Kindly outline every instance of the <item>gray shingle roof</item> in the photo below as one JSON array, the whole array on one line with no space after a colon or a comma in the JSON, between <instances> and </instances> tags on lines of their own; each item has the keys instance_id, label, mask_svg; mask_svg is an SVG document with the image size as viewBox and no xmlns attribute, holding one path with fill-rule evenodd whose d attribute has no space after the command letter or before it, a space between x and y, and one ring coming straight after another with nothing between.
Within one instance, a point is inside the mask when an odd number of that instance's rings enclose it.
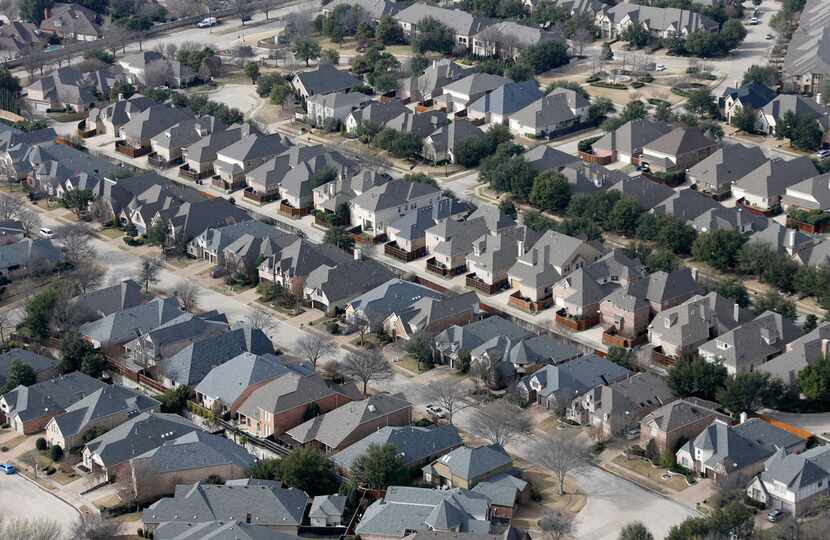
<instances>
[{"instance_id":1,"label":"gray shingle roof","mask_svg":"<svg viewBox=\"0 0 830 540\"><path fill-rule=\"evenodd\" d=\"M731 299L723 297L716 292L712 292L704 296L697 295L677 306L659 312L649 326L652 342L659 340L664 343L671 344L683 349L699 345L708 340L711 335L719 335L734 329L740 325L751 320L751 312L747 309L741 308Z\"/></svg>"},{"instance_id":2,"label":"gray shingle roof","mask_svg":"<svg viewBox=\"0 0 830 540\"><path fill-rule=\"evenodd\" d=\"M819 446L806 450L800 454L789 454L783 449L778 449L765 463L765 469L761 474L761 479L765 482L779 482L785 485L792 491L797 492L806 487L821 481L827 481L830 476L830 446Z\"/></svg>"},{"instance_id":3,"label":"gray shingle roof","mask_svg":"<svg viewBox=\"0 0 830 540\"><path fill-rule=\"evenodd\" d=\"M121 413L125 413L131 416L147 411L158 409L161 402L125 387L113 385L107 385L86 396L68 407L65 413L54 420L62 435L66 437L77 435L90 428L92 423L110 416Z\"/></svg>"},{"instance_id":4,"label":"gray shingle roof","mask_svg":"<svg viewBox=\"0 0 830 540\"><path fill-rule=\"evenodd\" d=\"M475 493L486 496L494 505L510 508L515 508L519 494L527 489L528 483L520 478L509 473L503 473L492 477L480 482L471 490Z\"/></svg>"},{"instance_id":5,"label":"gray shingle roof","mask_svg":"<svg viewBox=\"0 0 830 540\"><path fill-rule=\"evenodd\" d=\"M281 357L270 354L259 355L246 351L222 364L215 367L196 385L195 391L212 399L219 399L228 406L232 405L249 386L297 370L306 375L310 370L308 366L286 364Z\"/></svg>"},{"instance_id":6,"label":"gray shingle roof","mask_svg":"<svg viewBox=\"0 0 830 540\"><path fill-rule=\"evenodd\" d=\"M706 31L719 28L717 22L695 11L683 10L675 8L662 8L632 4L623 2L608 9L607 14L614 24L619 24L627 15L632 21L648 25L652 31L661 32L672 29L678 33L690 33L700 31Z\"/></svg>"},{"instance_id":7,"label":"gray shingle roof","mask_svg":"<svg viewBox=\"0 0 830 540\"><path fill-rule=\"evenodd\" d=\"M535 364L560 364L566 361L574 359L580 355L579 350L573 342L555 338L548 334L542 334L518 342L510 349L507 360L515 366L525 366Z\"/></svg>"},{"instance_id":8,"label":"gray shingle roof","mask_svg":"<svg viewBox=\"0 0 830 540\"><path fill-rule=\"evenodd\" d=\"M163 523L156 527L153 532L155 540L296 540L296 536L275 531L270 527L248 524L243 521L213 521L197 523L185 522L169 522Z\"/></svg>"},{"instance_id":9,"label":"gray shingle roof","mask_svg":"<svg viewBox=\"0 0 830 540\"><path fill-rule=\"evenodd\" d=\"M545 96L531 103L511 116L511 122L516 121L522 126L537 129L545 129L551 126L572 120L577 118L569 104L569 95L564 92L558 92L558 90L566 90L568 89L558 88Z\"/></svg>"},{"instance_id":10,"label":"gray shingle roof","mask_svg":"<svg viewBox=\"0 0 830 540\"><path fill-rule=\"evenodd\" d=\"M414 304L424 297L439 299L445 295L424 286L396 278L392 279L352 300L349 304L361 318L366 318L371 324L379 324L393 313L400 312Z\"/></svg>"},{"instance_id":11,"label":"gray shingle roof","mask_svg":"<svg viewBox=\"0 0 830 540\"><path fill-rule=\"evenodd\" d=\"M295 81L299 81L306 90L309 96L317 94L323 94L335 92L346 91L362 83L361 81L353 76L347 71L343 71L339 70L332 65L321 63L316 69L308 71L295 73Z\"/></svg>"},{"instance_id":12,"label":"gray shingle roof","mask_svg":"<svg viewBox=\"0 0 830 540\"><path fill-rule=\"evenodd\" d=\"M544 171L552 169L559 169L568 164L580 161L577 157L553 148L544 144L541 144L529 150L522 154L525 160L538 171Z\"/></svg>"},{"instance_id":13,"label":"gray shingle roof","mask_svg":"<svg viewBox=\"0 0 830 540\"><path fill-rule=\"evenodd\" d=\"M759 231L752 234L747 242L749 244L766 244L770 250L776 253L789 255L792 252L798 252L804 249L809 249L809 246L816 242L815 238L796 229L791 229L771 220L767 227Z\"/></svg>"},{"instance_id":14,"label":"gray shingle roof","mask_svg":"<svg viewBox=\"0 0 830 540\"><path fill-rule=\"evenodd\" d=\"M663 432L667 433L679 429L708 417L729 420L729 416L717 412L719 404L693 397L690 397L673 401L647 414L642 421L643 426L653 423Z\"/></svg>"},{"instance_id":15,"label":"gray shingle roof","mask_svg":"<svg viewBox=\"0 0 830 540\"><path fill-rule=\"evenodd\" d=\"M800 208L822 210L826 211L830 209L830 173L825 173L804 180L788 187L782 201L784 206L794 205Z\"/></svg>"},{"instance_id":16,"label":"gray shingle roof","mask_svg":"<svg viewBox=\"0 0 830 540\"><path fill-rule=\"evenodd\" d=\"M394 17L396 20L406 22L416 26L424 19L428 17L436 20L447 26L458 35L471 36L482 30L490 21L476 17L465 11L458 9L449 9L441 8L436 6L418 2L398 12Z\"/></svg>"},{"instance_id":17,"label":"gray shingle roof","mask_svg":"<svg viewBox=\"0 0 830 540\"><path fill-rule=\"evenodd\" d=\"M245 470L251 468L255 463L255 458L241 446L222 436L216 435L203 431L192 431L170 440L166 440L163 444L131 459L137 470L147 474L163 474L189 470L233 465ZM140 466L135 463L140 461Z\"/></svg>"},{"instance_id":18,"label":"gray shingle roof","mask_svg":"<svg viewBox=\"0 0 830 540\"><path fill-rule=\"evenodd\" d=\"M512 466L513 460L500 446L493 445L489 446L475 447L462 446L451 451L438 459L436 463L440 463L448 468L453 477L457 477L469 482L475 481L507 466Z\"/></svg>"},{"instance_id":19,"label":"gray shingle roof","mask_svg":"<svg viewBox=\"0 0 830 540\"><path fill-rule=\"evenodd\" d=\"M372 18L377 19L385 15L394 15L399 9L395 2L391 2L386 0L334 0L324 7L328 10L333 10L342 5L359 7L367 13Z\"/></svg>"},{"instance_id":20,"label":"gray shingle roof","mask_svg":"<svg viewBox=\"0 0 830 540\"><path fill-rule=\"evenodd\" d=\"M802 335L801 329L791 320L771 311L763 313L756 318L718 336L712 340L702 344L699 348L701 354L716 361L721 362L740 372L748 371L746 363L753 367L760 361L784 350L786 344Z\"/></svg>"},{"instance_id":21,"label":"gray shingle roof","mask_svg":"<svg viewBox=\"0 0 830 540\"><path fill-rule=\"evenodd\" d=\"M376 212L396 207L415 199L440 192L438 187L429 184L418 182L412 182L401 179L394 179L386 183L372 188L352 200L352 205L364 210Z\"/></svg>"},{"instance_id":22,"label":"gray shingle roof","mask_svg":"<svg viewBox=\"0 0 830 540\"><path fill-rule=\"evenodd\" d=\"M607 384L623 379L630 375L630 371L603 358L590 354L565 363L558 366L548 365L523 379L521 384L529 386L532 380L538 381L542 388L538 393L543 396L554 396L557 400L564 399L567 403L576 396L582 394L598 385Z\"/></svg>"},{"instance_id":23,"label":"gray shingle roof","mask_svg":"<svg viewBox=\"0 0 830 540\"><path fill-rule=\"evenodd\" d=\"M825 344L830 338L830 323L823 323L812 331L790 342L787 346L785 352L762 365L758 369L781 379L786 382L793 382L797 377L798 372L822 358L825 350Z\"/></svg>"},{"instance_id":24,"label":"gray shingle roof","mask_svg":"<svg viewBox=\"0 0 830 540\"><path fill-rule=\"evenodd\" d=\"M703 160L689 169L687 174L691 182L701 185L715 186L719 188L728 187L734 182L740 179L767 161L766 157L758 146L745 146L741 144L725 145Z\"/></svg>"},{"instance_id":25,"label":"gray shingle roof","mask_svg":"<svg viewBox=\"0 0 830 540\"><path fill-rule=\"evenodd\" d=\"M477 313L479 305L479 298L472 290L463 293L438 299L429 297L422 298L407 308L395 313L411 335L428 328L433 324L448 320L454 320L461 315Z\"/></svg>"},{"instance_id":26,"label":"gray shingle roof","mask_svg":"<svg viewBox=\"0 0 830 540\"><path fill-rule=\"evenodd\" d=\"M334 454L331 459L340 468L347 471L351 469L356 459L365 453L371 445L394 445L400 452L405 464L410 467L422 462L427 459L442 454L459 445L463 442L455 427L450 425L424 427L410 426L397 427L393 426L386 426L363 439Z\"/></svg>"},{"instance_id":27,"label":"gray shingle roof","mask_svg":"<svg viewBox=\"0 0 830 540\"><path fill-rule=\"evenodd\" d=\"M471 97L475 97L494 90L508 83L512 82L510 79L497 75L476 72L444 86L444 92L445 94L451 91ZM430 5L429 10L438 9Z\"/></svg>"},{"instance_id":28,"label":"gray shingle roof","mask_svg":"<svg viewBox=\"0 0 830 540\"><path fill-rule=\"evenodd\" d=\"M321 517L325 518L330 517L341 518L343 514L348 497L337 495L326 495L322 496L314 496L311 507L309 511L309 517Z\"/></svg>"},{"instance_id":29,"label":"gray shingle roof","mask_svg":"<svg viewBox=\"0 0 830 540\"><path fill-rule=\"evenodd\" d=\"M234 405L234 410L250 418L256 418L264 412L276 415L333 395L340 395L350 399L358 399L362 397L352 384L341 386L330 384L319 376L306 369L298 369L288 371L272 378L263 383Z\"/></svg>"},{"instance_id":30,"label":"gray shingle roof","mask_svg":"<svg viewBox=\"0 0 830 540\"><path fill-rule=\"evenodd\" d=\"M17 415L24 421L63 412L69 406L105 386L106 384L81 372L74 372L26 387L21 385L3 395L8 407L7 416L12 417Z\"/></svg>"},{"instance_id":31,"label":"gray shingle roof","mask_svg":"<svg viewBox=\"0 0 830 540\"><path fill-rule=\"evenodd\" d=\"M13 244L0 245L0 270L10 270L20 267L24 267L31 263L48 264L53 264L63 260L63 252L48 239L33 239L25 238Z\"/></svg>"},{"instance_id":32,"label":"gray shingle roof","mask_svg":"<svg viewBox=\"0 0 830 540\"><path fill-rule=\"evenodd\" d=\"M643 149L645 153L651 151L672 156L678 156L712 146L716 143L711 139L699 128L692 128L678 127L666 134L644 145Z\"/></svg>"},{"instance_id":33,"label":"gray shingle roof","mask_svg":"<svg viewBox=\"0 0 830 540\"><path fill-rule=\"evenodd\" d=\"M19 361L32 368L36 374L38 374L51 369L56 368L59 362L55 359L20 348L12 348L7 351L0 353L0 388L4 386L7 382L9 368L12 362Z\"/></svg>"},{"instance_id":34,"label":"gray shingle roof","mask_svg":"<svg viewBox=\"0 0 830 540\"><path fill-rule=\"evenodd\" d=\"M819 174L809 157L803 156L792 160L786 161L780 158L774 158L764 163L736 181L735 187L743 190L749 194L769 199L783 195L787 188L801 181Z\"/></svg>"},{"instance_id":35,"label":"gray shingle roof","mask_svg":"<svg viewBox=\"0 0 830 540\"><path fill-rule=\"evenodd\" d=\"M321 265L310 273L307 277L304 285L306 289L316 290L323 294L332 303L350 299L363 292L379 286L395 277L385 266L373 261L365 261L361 260L335 266Z\"/></svg>"},{"instance_id":36,"label":"gray shingle roof","mask_svg":"<svg viewBox=\"0 0 830 540\"><path fill-rule=\"evenodd\" d=\"M615 151L630 156L642 150L644 146L671 131L671 126L661 122L654 122L646 119L630 120L614 131L608 133L592 145L595 151L601 150L609 153Z\"/></svg>"},{"instance_id":37,"label":"gray shingle roof","mask_svg":"<svg viewBox=\"0 0 830 540\"><path fill-rule=\"evenodd\" d=\"M113 313L102 318L82 325L79 330L82 335L87 336L104 346L111 344L120 344L135 338L138 332L145 333L158 327L182 315L181 311L175 298L171 297L164 299L158 299Z\"/></svg>"},{"instance_id":38,"label":"gray shingle roof","mask_svg":"<svg viewBox=\"0 0 830 540\"><path fill-rule=\"evenodd\" d=\"M142 304L144 299L140 285L131 279L126 279L120 283L81 295L72 300L77 309L88 311L102 317Z\"/></svg>"},{"instance_id":39,"label":"gray shingle roof","mask_svg":"<svg viewBox=\"0 0 830 540\"><path fill-rule=\"evenodd\" d=\"M499 316L491 316L484 319L472 322L463 326L453 325L440 333L435 337L436 349L447 354L456 353L462 351L469 351L479 346L495 336L502 336L516 343L531 335L528 331L522 328L515 323Z\"/></svg>"},{"instance_id":40,"label":"gray shingle roof","mask_svg":"<svg viewBox=\"0 0 830 540\"><path fill-rule=\"evenodd\" d=\"M509 115L523 108L544 95L534 80L519 82L509 82L500 86L491 92L483 96L471 104L468 108L469 112L490 113L501 115Z\"/></svg>"}]
</instances>

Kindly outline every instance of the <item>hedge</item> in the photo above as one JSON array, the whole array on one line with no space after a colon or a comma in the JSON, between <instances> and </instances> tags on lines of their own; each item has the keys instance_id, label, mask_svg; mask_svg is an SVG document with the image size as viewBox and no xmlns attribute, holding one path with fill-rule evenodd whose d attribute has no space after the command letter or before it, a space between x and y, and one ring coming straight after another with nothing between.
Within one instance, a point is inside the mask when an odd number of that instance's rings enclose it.
<instances>
[{"instance_id":1,"label":"hedge","mask_svg":"<svg viewBox=\"0 0 830 540\"><path fill-rule=\"evenodd\" d=\"M590 83L590 85L596 87L614 89L622 90L626 90L627 88L625 85L616 83L611 83L599 81L599 82Z\"/></svg>"},{"instance_id":2,"label":"hedge","mask_svg":"<svg viewBox=\"0 0 830 540\"><path fill-rule=\"evenodd\" d=\"M587 153L592 151L592 145L603 136L596 136L586 139L578 141L578 151Z\"/></svg>"}]
</instances>

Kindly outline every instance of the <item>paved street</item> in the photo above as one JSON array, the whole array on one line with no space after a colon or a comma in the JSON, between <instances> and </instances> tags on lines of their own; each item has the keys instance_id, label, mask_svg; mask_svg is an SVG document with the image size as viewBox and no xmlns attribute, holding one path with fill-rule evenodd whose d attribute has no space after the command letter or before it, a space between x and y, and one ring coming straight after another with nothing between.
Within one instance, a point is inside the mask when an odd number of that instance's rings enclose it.
<instances>
[{"instance_id":1,"label":"paved street","mask_svg":"<svg viewBox=\"0 0 830 540\"><path fill-rule=\"evenodd\" d=\"M57 521L62 527L67 535L73 523L78 517L78 513L74 508L40 488L18 474L14 475L0 474L0 520L22 518L43 518Z\"/></svg>"}]
</instances>

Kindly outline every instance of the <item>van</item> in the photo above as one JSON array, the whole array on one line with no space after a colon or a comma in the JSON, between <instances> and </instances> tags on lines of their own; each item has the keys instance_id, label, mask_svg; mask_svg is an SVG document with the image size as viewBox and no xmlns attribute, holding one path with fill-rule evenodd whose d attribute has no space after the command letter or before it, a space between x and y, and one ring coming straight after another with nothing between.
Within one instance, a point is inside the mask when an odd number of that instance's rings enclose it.
<instances>
[{"instance_id":1,"label":"van","mask_svg":"<svg viewBox=\"0 0 830 540\"><path fill-rule=\"evenodd\" d=\"M40 232L40 236L43 238L47 239L51 239L55 236L54 232L50 229L46 227L41 227Z\"/></svg>"}]
</instances>

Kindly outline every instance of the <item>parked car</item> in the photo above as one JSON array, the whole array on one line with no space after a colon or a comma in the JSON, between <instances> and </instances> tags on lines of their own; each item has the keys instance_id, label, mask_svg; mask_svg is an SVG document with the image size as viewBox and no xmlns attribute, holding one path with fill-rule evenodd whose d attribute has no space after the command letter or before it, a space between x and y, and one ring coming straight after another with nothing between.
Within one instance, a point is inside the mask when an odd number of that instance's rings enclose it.
<instances>
[{"instance_id":1,"label":"parked car","mask_svg":"<svg viewBox=\"0 0 830 540\"><path fill-rule=\"evenodd\" d=\"M815 155L816 157L820 159L824 159L830 157L830 149L823 149L818 151Z\"/></svg>"},{"instance_id":2,"label":"parked car","mask_svg":"<svg viewBox=\"0 0 830 540\"><path fill-rule=\"evenodd\" d=\"M754 16L750 18L749 23L749 24L754 25L755 25L759 24L760 20L756 17Z\"/></svg>"},{"instance_id":3,"label":"parked car","mask_svg":"<svg viewBox=\"0 0 830 540\"><path fill-rule=\"evenodd\" d=\"M2 463L4 464L0 464L0 470L1 470L7 475L11 475L16 474L16 469L14 465L10 463Z\"/></svg>"},{"instance_id":4,"label":"parked car","mask_svg":"<svg viewBox=\"0 0 830 540\"><path fill-rule=\"evenodd\" d=\"M206 28L211 27L216 25L218 21L216 17L208 17L197 23L197 27L202 28Z\"/></svg>"},{"instance_id":5,"label":"parked car","mask_svg":"<svg viewBox=\"0 0 830 540\"><path fill-rule=\"evenodd\" d=\"M655 69L657 72L661 72L666 70L666 66L662 64L657 64L655 68Z\"/></svg>"},{"instance_id":6,"label":"parked car","mask_svg":"<svg viewBox=\"0 0 830 540\"><path fill-rule=\"evenodd\" d=\"M447 417L447 413L444 408L438 405L432 404L428 404L426 407L427 412L432 416L436 418L443 419Z\"/></svg>"},{"instance_id":7,"label":"parked car","mask_svg":"<svg viewBox=\"0 0 830 540\"><path fill-rule=\"evenodd\" d=\"M765 37L766 40L771 40L775 37L771 34L766 34Z\"/></svg>"},{"instance_id":8,"label":"parked car","mask_svg":"<svg viewBox=\"0 0 830 540\"><path fill-rule=\"evenodd\" d=\"M40 236L43 238L47 239L51 239L55 237L55 235L53 231L47 227L41 227L40 232Z\"/></svg>"},{"instance_id":9,"label":"parked car","mask_svg":"<svg viewBox=\"0 0 830 540\"><path fill-rule=\"evenodd\" d=\"M781 520L787 513L779 509L768 512L767 516L768 522L775 523Z\"/></svg>"}]
</instances>

